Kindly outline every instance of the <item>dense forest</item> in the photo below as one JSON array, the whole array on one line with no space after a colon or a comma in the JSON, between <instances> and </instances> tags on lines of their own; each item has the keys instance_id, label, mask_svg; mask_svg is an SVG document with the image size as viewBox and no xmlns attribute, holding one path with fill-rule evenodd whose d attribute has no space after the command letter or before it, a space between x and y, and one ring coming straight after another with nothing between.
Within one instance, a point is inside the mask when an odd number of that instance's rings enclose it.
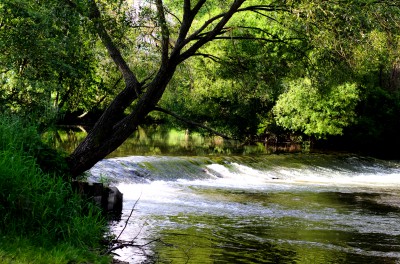
<instances>
[{"instance_id":1,"label":"dense forest","mask_svg":"<svg viewBox=\"0 0 400 264\"><path fill-rule=\"evenodd\" d=\"M98 210L76 196L63 180L75 179L118 147L142 124L159 124L221 135L248 143L270 140L279 141L312 142L316 148L351 151L387 158L399 158L400 136L400 0L297 1L288 0L1 0L0 6L0 173L2 180L0 196L0 211L4 217L0 223L0 245L9 251L0 250L0 258L11 261L18 257L22 263L40 255L39 263L46 263L61 251L59 263L106 263L111 259L97 256L100 241L104 234L105 222ZM61 156L40 141L40 133L59 124L81 124L91 127L87 136L69 157ZM28 250L21 255L21 245ZM35 243L24 239L32 236Z\"/></svg>"}]
</instances>

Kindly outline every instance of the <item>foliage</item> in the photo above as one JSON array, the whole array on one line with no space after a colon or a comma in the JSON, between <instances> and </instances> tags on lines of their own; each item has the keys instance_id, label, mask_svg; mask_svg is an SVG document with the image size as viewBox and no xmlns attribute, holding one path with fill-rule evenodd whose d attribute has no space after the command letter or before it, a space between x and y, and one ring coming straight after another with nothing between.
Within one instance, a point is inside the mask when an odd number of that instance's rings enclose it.
<instances>
[{"instance_id":1,"label":"foliage","mask_svg":"<svg viewBox=\"0 0 400 264\"><path fill-rule=\"evenodd\" d=\"M384 158L396 159L399 157L398 152L400 145L400 140L397 133L400 129L400 121L399 117L400 109L400 96L399 92L394 92L388 91L379 87L365 89L361 95L363 99L356 108L357 120L356 124L350 126L344 130L344 136L340 138L335 138L330 141L336 147L341 147L356 152L360 152Z\"/></svg>"},{"instance_id":2,"label":"foliage","mask_svg":"<svg viewBox=\"0 0 400 264\"><path fill-rule=\"evenodd\" d=\"M225 35L200 50L199 55L185 62L178 71L165 94L161 103L163 107L170 109L190 119L196 120L221 131L227 135L243 138L251 135L255 135L264 118L264 114L270 111L281 90L280 79L289 76L298 70L304 57L303 49L307 49L307 43L292 30L288 29L278 21L269 21L260 14L252 16L245 14L238 14L231 19ZM284 20L286 14L270 11ZM209 10L210 14L204 13L205 18L209 17L215 10Z\"/></svg>"},{"instance_id":3,"label":"foliage","mask_svg":"<svg viewBox=\"0 0 400 264\"><path fill-rule=\"evenodd\" d=\"M99 247L99 243L105 231L105 221L102 216L99 208L84 200L72 191L71 186L60 177L42 172L33 156L41 146L37 146L39 137L35 126L19 118L0 115L0 175L1 179L0 190L0 213L2 217L0 224L1 244L8 239L13 243L19 243L18 238L22 238L22 244L26 243L31 247L47 247L59 250L65 246L69 250L74 250L81 253ZM8 253L1 251L0 255L8 257ZM60 249L52 244L60 245Z\"/></svg>"},{"instance_id":4,"label":"foliage","mask_svg":"<svg viewBox=\"0 0 400 264\"><path fill-rule=\"evenodd\" d=\"M230 12L229 8L242 1L192 1L190 8L185 7L185 1L122 1L108 0L84 1L72 0L64 1L4 0L0 6L0 92L1 107L20 112L35 107L39 113L52 110L78 114L90 111L101 113L109 106L116 106L93 133L92 142L97 148L100 141L111 145L113 134L128 136L151 112L151 117L158 122L167 120L175 126L194 128L152 110L157 106L175 112L187 119L213 128L232 137L243 138L267 131L282 133L282 126L287 131L323 137L345 134L349 131L357 131L358 136L376 130L375 136L387 133L387 127L397 127L395 119L400 88L399 37L400 8L396 1L388 0L381 1L353 0L341 3L326 1L245 0L219 28L222 17ZM377 99L390 102L380 114L376 114L370 103ZM128 115L138 123L130 121L124 126L120 119ZM392 123L384 127L378 125L380 117ZM316 100L317 104L311 105L304 100ZM306 105L305 110L299 111L302 104ZM286 102L291 100L297 104L290 105ZM351 92L344 96L341 90ZM145 98L153 99L142 104ZM367 129L362 124L374 126ZM123 126L127 133L121 132Z\"/></svg>"},{"instance_id":5,"label":"foliage","mask_svg":"<svg viewBox=\"0 0 400 264\"><path fill-rule=\"evenodd\" d=\"M54 173L60 176L68 177L67 166L64 156L65 154L52 148L42 141L41 136L38 131L38 127L42 125L33 114L30 118L13 115L3 114L0 119L1 123L0 130L0 150L15 149L15 151L22 151L34 159L37 164L43 172Z\"/></svg>"},{"instance_id":6,"label":"foliage","mask_svg":"<svg viewBox=\"0 0 400 264\"><path fill-rule=\"evenodd\" d=\"M293 3L292 11L294 15L287 24L298 23L299 27L307 38L310 48L307 52L307 58L304 62L304 72L298 71L298 75L291 78L284 78L282 84L289 89L280 97L274 110L277 115L277 122L284 127L319 137L344 134L346 141L352 143L360 141L373 143L374 147L383 139L380 135L389 135L398 125L394 117L398 111L398 95L400 79L397 73L399 53L399 37L398 18L400 9L389 1L374 2L370 1L349 1L339 5L330 2L308 1ZM334 90L345 84L354 84L358 92L348 86L343 90L350 89L349 101L342 102L345 98ZM310 79L310 83L304 86L304 76ZM379 125L383 120L389 123L385 126Z\"/></svg>"},{"instance_id":7,"label":"foliage","mask_svg":"<svg viewBox=\"0 0 400 264\"><path fill-rule=\"evenodd\" d=\"M280 96L274 108L274 112L276 116L277 123L285 128L303 132L307 135L315 135L319 137L323 137L327 135L339 135L343 133L343 128L347 126L353 122L355 117L355 108L359 97L357 88L355 84L346 83L342 85L331 87L328 92L321 93L316 85L312 83L310 79L300 79L288 83L288 91Z\"/></svg>"},{"instance_id":8,"label":"foliage","mask_svg":"<svg viewBox=\"0 0 400 264\"><path fill-rule=\"evenodd\" d=\"M93 47L93 41L88 27L82 27L87 22L82 19L65 4L61 1L48 1L4 0L0 6L0 93L1 111L7 109L20 112L36 111L41 112L51 108L56 109L66 107L70 111L78 109L90 109L94 103L98 103L104 92L101 91L101 80L96 74L97 64L94 59Z\"/></svg>"},{"instance_id":9,"label":"foliage","mask_svg":"<svg viewBox=\"0 0 400 264\"><path fill-rule=\"evenodd\" d=\"M39 245L34 241L28 238L15 236L16 237L2 236L0 239L0 258L3 264L4 263L23 264L30 263L34 264L39 263L65 264L68 263L82 263L105 264L110 263L110 257L99 257L95 252L91 252L84 248L77 247L67 243L60 242L53 244L44 245Z\"/></svg>"}]
</instances>

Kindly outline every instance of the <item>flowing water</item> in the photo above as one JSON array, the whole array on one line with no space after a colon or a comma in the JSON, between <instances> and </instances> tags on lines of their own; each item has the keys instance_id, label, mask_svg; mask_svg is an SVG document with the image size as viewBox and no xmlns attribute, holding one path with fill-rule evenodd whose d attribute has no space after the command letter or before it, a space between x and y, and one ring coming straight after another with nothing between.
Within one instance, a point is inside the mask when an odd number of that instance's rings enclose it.
<instances>
[{"instance_id":1,"label":"flowing water","mask_svg":"<svg viewBox=\"0 0 400 264\"><path fill-rule=\"evenodd\" d=\"M133 263L333 263L400 263L400 161L386 161L346 154L278 154L266 155L261 147L250 148L235 144L227 146L216 140L205 140L199 137L188 139L185 133L174 136L150 136L140 129L136 135L108 158L98 163L90 172L92 181L105 181L117 186L124 195L124 208L121 222L112 222L112 232L121 239L134 242L137 246L116 250L119 259Z\"/></svg>"},{"instance_id":2,"label":"flowing water","mask_svg":"<svg viewBox=\"0 0 400 264\"><path fill-rule=\"evenodd\" d=\"M134 240L136 244L146 246L134 248L130 247L116 251L120 258L131 263L375 263L400 263L400 163L383 161L348 155L300 154L283 154L277 155L189 157L153 156L134 156L106 159L97 164L91 171L93 180L107 179L124 193L124 208L122 221L114 223L113 231L118 236L127 221L127 226L120 238L127 241ZM133 207L132 216L128 218Z\"/></svg>"}]
</instances>

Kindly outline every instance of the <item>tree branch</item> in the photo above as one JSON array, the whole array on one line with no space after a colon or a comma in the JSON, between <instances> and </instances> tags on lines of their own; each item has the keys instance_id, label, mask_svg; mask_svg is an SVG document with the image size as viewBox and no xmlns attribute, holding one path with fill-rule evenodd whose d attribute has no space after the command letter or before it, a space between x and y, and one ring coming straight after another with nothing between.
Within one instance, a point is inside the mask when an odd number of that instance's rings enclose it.
<instances>
[{"instance_id":1,"label":"tree branch","mask_svg":"<svg viewBox=\"0 0 400 264\"><path fill-rule=\"evenodd\" d=\"M213 39L227 39L232 40L230 39L245 40L257 40L274 43L285 43L285 41L284 40L276 39L272 39L259 37L245 36L217 36ZM291 40L300 39L298 38L292 38L288 39L285 40Z\"/></svg>"},{"instance_id":2,"label":"tree branch","mask_svg":"<svg viewBox=\"0 0 400 264\"><path fill-rule=\"evenodd\" d=\"M193 13L191 14L197 14L204 4L205 4L206 0L199 0L195 7L193 8L191 12Z\"/></svg>"},{"instance_id":3,"label":"tree branch","mask_svg":"<svg viewBox=\"0 0 400 264\"><path fill-rule=\"evenodd\" d=\"M232 138L219 132L200 123L195 122L184 118L171 111L156 106L154 109L156 111L162 112L164 113L172 116L178 120L179 120L190 125L202 128L211 132L212 133L222 137L223 138L228 139L232 139Z\"/></svg>"},{"instance_id":4,"label":"tree branch","mask_svg":"<svg viewBox=\"0 0 400 264\"><path fill-rule=\"evenodd\" d=\"M158 21L161 28L161 32L162 38L161 42L162 48L161 46L162 54L162 64L166 64L168 62L169 50L169 31L167 23L165 18L165 14L162 0L156 0L156 5L158 13Z\"/></svg>"},{"instance_id":5,"label":"tree branch","mask_svg":"<svg viewBox=\"0 0 400 264\"><path fill-rule=\"evenodd\" d=\"M184 41L184 45L189 42L194 38L210 24L214 21L220 18L220 20L217 24L212 31L211 31L203 38L199 40L195 43L183 53L181 54L180 61L181 62L185 60L191 56L200 48L210 41L216 36L218 35L220 31L221 31L231 18L245 1L246 0L235 0L232 4L227 12L219 15L206 22L200 29L190 36Z\"/></svg>"},{"instance_id":6,"label":"tree branch","mask_svg":"<svg viewBox=\"0 0 400 264\"><path fill-rule=\"evenodd\" d=\"M195 7L191 11L191 7L190 0L186 0L184 1L183 12L183 21L182 21L177 41L176 42L175 48L173 52L174 54L180 52L181 50L185 45L185 39L187 35L195 17L199 11L206 1L207 0L199 0Z\"/></svg>"},{"instance_id":7,"label":"tree branch","mask_svg":"<svg viewBox=\"0 0 400 264\"><path fill-rule=\"evenodd\" d=\"M182 42L186 36L188 31L190 28L194 17L193 16L191 12L191 7L190 0L186 0L184 1L183 10L183 18L180 29L177 41L177 45L175 46L179 46Z\"/></svg>"},{"instance_id":8,"label":"tree branch","mask_svg":"<svg viewBox=\"0 0 400 264\"><path fill-rule=\"evenodd\" d=\"M133 247L142 248L146 246L155 242L161 242L161 240L159 239L154 239L144 244L138 245L140 244L134 244L133 242L127 241L121 241L115 246L111 248L104 253L104 255L108 255L109 254L113 251L118 250L116 249L121 249L125 247Z\"/></svg>"},{"instance_id":9,"label":"tree branch","mask_svg":"<svg viewBox=\"0 0 400 264\"><path fill-rule=\"evenodd\" d=\"M197 30L185 40L184 45L196 39L198 38L196 37L211 24L215 21L222 18L228 14L231 10L229 11L215 16L208 20ZM265 5L258 5L256 6L251 6L243 8L238 8L234 13L249 11L254 11L252 12L259 11L270 11L268 12L275 11L280 11L285 10L283 11L288 11L288 9L281 7ZM262 13L257 12L260 14ZM242 3L244 2L243 0Z\"/></svg>"},{"instance_id":10,"label":"tree branch","mask_svg":"<svg viewBox=\"0 0 400 264\"><path fill-rule=\"evenodd\" d=\"M164 7L165 12L167 13L176 19L179 23L180 24L182 24L182 22L179 17L178 17L171 11Z\"/></svg>"},{"instance_id":11,"label":"tree branch","mask_svg":"<svg viewBox=\"0 0 400 264\"><path fill-rule=\"evenodd\" d=\"M203 26L202 26L187 38L186 38L182 44L183 44L183 46L196 39L197 36L204 30L213 22L223 17L226 13L222 13L210 19L203 24Z\"/></svg>"},{"instance_id":12,"label":"tree branch","mask_svg":"<svg viewBox=\"0 0 400 264\"><path fill-rule=\"evenodd\" d=\"M214 55L203 53L198 53L200 52L193 54L193 56L200 56L210 59L215 62L217 63L221 63L222 61L222 59Z\"/></svg>"},{"instance_id":13,"label":"tree branch","mask_svg":"<svg viewBox=\"0 0 400 264\"><path fill-rule=\"evenodd\" d=\"M136 77L131 70L122 56L119 50L113 42L111 38L104 27L101 21L101 17L100 12L97 5L94 0L89 0L90 6L89 18L94 24L97 32L101 40L107 49L111 57L121 72L126 83L132 84L134 85L137 96L139 96L139 90L138 88L140 85Z\"/></svg>"},{"instance_id":14,"label":"tree branch","mask_svg":"<svg viewBox=\"0 0 400 264\"><path fill-rule=\"evenodd\" d=\"M286 6L267 5L252 5L254 6L250 6L243 8L238 9L237 12L249 11L253 11L257 10L262 11L269 11L267 12L276 11L288 11L290 10L286 8Z\"/></svg>"},{"instance_id":15,"label":"tree branch","mask_svg":"<svg viewBox=\"0 0 400 264\"><path fill-rule=\"evenodd\" d=\"M126 218L125 224L119 235L117 236L116 240L119 240L120 237L125 230L132 215L135 208L141 197L142 193L141 193L138 199L137 199L132 207L130 214L127 219Z\"/></svg>"}]
</instances>

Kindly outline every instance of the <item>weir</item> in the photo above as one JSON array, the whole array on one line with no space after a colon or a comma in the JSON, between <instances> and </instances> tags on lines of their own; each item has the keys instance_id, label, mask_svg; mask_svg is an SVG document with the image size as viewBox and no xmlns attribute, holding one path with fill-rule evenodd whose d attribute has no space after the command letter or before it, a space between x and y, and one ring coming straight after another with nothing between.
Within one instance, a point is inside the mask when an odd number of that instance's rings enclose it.
<instances>
[{"instance_id":1,"label":"weir","mask_svg":"<svg viewBox=\"0 0 400 264\"><path fill-rule=\"evenodd\" d=\"M345 263L397 263L400 259L400 163L350 155L304 154L287 154L281 155L225 156L193 156L131 156L107 159L100 162L90 171L90 180L106 180L124 193L124 206L121 222L115 221L111 229L118 235L127 220L128 226L121 236L122 240L133 241L138 245L147 245L143 248L127 248L116 251L121 260L135 263L160 261L178 263L258 263L276 261L295 263ZM128 218L133 208L132 218Z\"/></svg>"}]
</instances>

